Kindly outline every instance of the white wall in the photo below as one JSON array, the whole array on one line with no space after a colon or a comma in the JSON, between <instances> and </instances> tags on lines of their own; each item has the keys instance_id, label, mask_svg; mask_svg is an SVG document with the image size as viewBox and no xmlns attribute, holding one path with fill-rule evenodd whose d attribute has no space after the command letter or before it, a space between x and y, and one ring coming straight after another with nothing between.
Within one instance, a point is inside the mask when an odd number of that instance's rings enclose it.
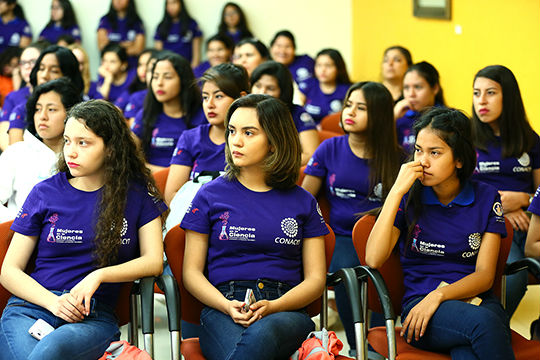
<instances>
[{"instance_id":1,"label":"white wall","mask_svg":"<svg viewBox=\"0 0 540 360\"><path fill-rule=\"evenodd\" d=\"M327 47L337 48L342 53L350 71L352 58L352 31L351 0L273 0L269 1L247 0L234 0L245 11L252 33L267 45L275 33L283 29L288 29L295 34L298 54L307 53L313 56L321 49ZM110 0L71 0L82 32L83 45L90 55L92 74L96 73L99 62L99 53L97 47L96 32L99 20L107 11L110 5ZM213 36L217 31L222 8L227 0L185 0L187 8L199 24L205 37ZM139 14L142 18L146 29L147 46L152 46L155 29L163 16L165 0L135 0ZM50 17L50 0L18 0L24 9L35 39L48 21Z\"/></svg>"}]
</instances>

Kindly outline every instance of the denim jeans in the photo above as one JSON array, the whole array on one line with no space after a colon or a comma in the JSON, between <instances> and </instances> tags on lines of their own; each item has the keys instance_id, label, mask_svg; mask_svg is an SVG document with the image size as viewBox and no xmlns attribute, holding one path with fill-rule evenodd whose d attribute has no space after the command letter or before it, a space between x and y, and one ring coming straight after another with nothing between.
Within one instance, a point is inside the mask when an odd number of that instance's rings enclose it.
<instances>
[{"instance_id":1,"label":"denim jeans","mask_svg":"<svg viewBox=\"0 0 540 360\"><path fill-rule=\"evenodd\" d=\"M423 336L418 342L413 338L410 344L425 350L449 353L454 360L464 359L471 360L497 359L506 360L514 359L510 336L509 319L500 302L495 296L489 292L481 295L482 303L478 306L457 300L451 300L441 303L430 320ZM403 308L402 321L404 321L409 312L424 297L416 297L409 301Z\"/></svg>"},{"instance_id":2,"label":"denim jeans","mask_svg":"<svg viewBox=\"0 0 540 360\"><path fill-rule=\"evenodd\" d=\"M309 333L314 330L314 325L309 316L304 310L296 311L288 311L271 314L256 321L247 328L235 323L230 316L210 307L205 307L201 313L201 320L200 343L203 354L209 360L274 359L287 359L298 349ZM257 301L262 299L273 300L279 298L291 288L289 285L273 281L260 279L256 281L233 281L217 286L218 290L228 299L243 301L247 288L253 289Z\"/></svg>"},{"instance_id":3,"label":"denim jeans","mask_svg":"<svg viewBox=\"0 0 540 360\"><path fill-rule=\"evenodd\" d=\"M336 235L336 241L333 255L329 271L333 273L343 268L347 268L359 266L360 264L357 254L350 236ZM341 283L334 288L335 292L335 298L338 311L341 321L344 327L347 339L350 349L356 349L354 330L354 325L352 319L352 311L347 296L345 288Z\"/></svg>"},{"instance_id":4,"label":"denim jeans","mask_svg":"<svg viewBox=\"0 0 540 360\"><path fill-rule=\"evenodd\" d=\"M103 355L105 350L111 342L119 339L120 334L114 309L107 305L95 302L94 311L82 321L77 323L68 323L53 314L46 309L16 297L12 296L7 303L0 320L0 359L10 360L81 359L95 360ZM34 339L28 332L29 328L34 324L37 319L43 319L56 329L41 340Z\"/></svg>"},{"instance_id":5,"label":"denim jeans","mask_svg":"<svg viewBox=\"0 0 540 360\"><path fill-rule=\"evenodd\" d=\"M528 279L528 273L526 270L522 270L512 275L506 277L506 311L510 319L517 308L527 289ZM514 231L513 240L506 264L508 264L521 259L524 258L524 250L527 232L519 231Z\"/></svg>"}]
</instances>

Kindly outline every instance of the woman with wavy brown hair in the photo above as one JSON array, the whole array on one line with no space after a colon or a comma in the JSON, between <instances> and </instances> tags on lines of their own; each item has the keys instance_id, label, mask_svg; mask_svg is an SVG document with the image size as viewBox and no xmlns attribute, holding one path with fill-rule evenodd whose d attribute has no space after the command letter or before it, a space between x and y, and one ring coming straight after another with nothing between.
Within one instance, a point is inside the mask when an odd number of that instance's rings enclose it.
<instances>
[{"instance_id":1,"label":"woman with wavy brown hair","mask_svg":"<svg viewBox=\"0 0 540 360\"><path fill-rule=\"evenodd\" d=\"M15 233L3 263L0 282L13 294L1 317L0 345L8 359L56 359L60 358L97 359L112 341L118 340L119 330L114 312L121 284L146 276L156 276L162 272L162 216L165 206L120 111L110 103L100 100L95 100L77 104L68 114L64 132L64 147L59 162L59 173L35 186L26 200L12 226ZM48 323L54 330L38 341L27 332L39 318ZM37 254L34 271L30 274L23 272L35 250Z\"/></svg>"}]
</instances>

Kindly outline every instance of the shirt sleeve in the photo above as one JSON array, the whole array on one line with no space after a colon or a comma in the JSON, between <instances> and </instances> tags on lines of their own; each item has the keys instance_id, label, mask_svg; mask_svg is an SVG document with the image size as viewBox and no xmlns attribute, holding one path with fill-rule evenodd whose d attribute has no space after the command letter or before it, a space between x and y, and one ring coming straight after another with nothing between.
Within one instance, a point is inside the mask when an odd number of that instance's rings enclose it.
<instances>
[{"instance_id":1,"label":"shirt sleeve","mask_svg":"<svg viewBox=\"0 0 540 360\"><path fill-rule=\"evenodd\" d=\"M294 121L296 126L299 133L304 131L311 130L316 130L316 124L312 116L302 107L300 107L300 108L293 116Z\"/></svg>"},{"instance_id":2,"label":"shirt sleeve","mask_svg":"<svg viewBox=\"0 0 540 360\"><path fill-rule=\"evenodd\" d=\"M13 153L13 149L10 145L4 152L0 154L0 174L2 174L0 177L0 222L8 221L14 217L14 214L5 206L2 204L6 204L13 194L14 188L13 190L14 181L15 167L16 165L12 155Z\"/></svg>"},{"instance_id":3,"label":"shirt sleeve","mask_svg":"<svg viewBox=\"0 0 540 360\"><path fill-rule=\"evenodd\" d=\"M327 227L320 208L317 202L314 197L309 194L310 198L311 211L304 225L303 233L303 237L306 238L321 236L325 235L329 233L329 231Z\"/></svg>"},{"instance_id":4,"label":"shirt sleeve","mask_svg":"<svg viewBox=\"0 0 540 360\"><path fill-rule=\"evenodd\" d=\"M178 165L193 166L194 160L195 160L191 150L193 145L190 140L190 131L184 131L181 135L178 141L172 157L170 164L173 165L173 164Z\"/></svg>"},{"instance_id":5,"label":"shirt sleeve","mask_svg":"<svg viewBox=\"0 0 540 360\"><path fill-rule=\"evenodd\" d=\"M6 96L4 102L1 112L0 119L0 121L9 121L9 117L13 109L14 105L12 97L14 92L12 92Z\"/></svg>"},{"instance_id":6,"label":"shirt sleeve","mask_svg":"<svg viewBox=\"0 0 540 360\"><path fill-rule=\"evenodd\" d=\"M536 191L531 203L528 209L530 212L540 216L540 186Z\"/></svg>"},{"instance_id":7,"label":"shirt sleeve","mask_svg":"<svg viewBox=\"0 0 540 360\"><path fill-rule=\"evenodd\" d=\"M540 167L540 138L537 134L536 136L536 140L534 145L530 152L531 158L531 165L534 170L539 169Z\"/></svg>"},{"instance_id":8,"label":"shirt sleeve","mask_svg":"<svg viewBox=\"0 0 540 360\"><path fill-rule=\"evenodd\" d=\"M192 20L191 25L192 26L190 26L193 33L193 38L201 37L202 36L202 32L198 24L195 20Z\"/></svg>"},{"instance_id":9,"label":"shirt sleeve","mask_svg":"<svg viewBox=\"0 0 540 360\"><path fill-rule=\"evenodd\" d=\"M42 200L43 198L38 186L37 186L32 189L18 213L11 227L12 230L21 234L29 236L39 236L41 233L45 215L45 211Z\"/></svg>"},{"instance_id":10,"label":"shirt sleeve","mask_svg":"<svg viewBox=\"0 0 540 360\"><path fill-rule=\"evenodd\" d=\"M190 230L205 234L209 234L211 229L209 208L209 202L207 198L207 193L205 190L206 185L205 183L197 193L188 207L186 213L181 222L180 226L186 230Z\"/></svg>"},{"instance_id":11,"label":"shirt sleeve","mask_svg":"<svg viewBox=\"0 0 540 360\"><path fill-rule=\"evenodd\" d=\"M71 36L76 40L81 41L81 33L80 28L76 25L72 28L71 32Z\"/></svg>"},{"instance_id":12,"label":"shirt sleeve","mask_svg":"<svg viewBox=\"0 0 540 360\"><path fill-rule=\"evenodd\" d=\"M328 170L327 165L325 160L329 142L325 141L318 147L312 156L308 163L304 172L305 174L325 178L327 174Z\"/></svg>"},{"instance_id":13,"label":"shirt sleeve","mask_svg":"<svg viewBox=\"0 0 540 360\"><path fill-rule=\"evenodd\" d=\"M108 32L110 32L111 28L108 20L106 16L103 16L100 20L98 27L98 30L103 29L107 31Z\"/></svg>"},{"instance_id":14,"label":"shirt sleeve","mask_svg":"<svg viewBox=\"0 0 540 360\"><path fill-rule=\"evenodd\" d=\"M28 22L24 21L24 25L23 27L21 36L28 37L31 39L32 39L32 33L30 25L29 26Z\"/></svg>"},{"instance_id":15,"label":"shirt sleeve","mask_svg":"<svg viewBox=\"0 0 540 360\"><path fill-rule=\"evenodd\" d=\"M140 138L142 137L143 129L143 110L141 109L137 114L131 128L132 132L138 137Z\"/></svg>"},{"instance_id":16,"label":"shirt sleeve","mask_svg":"<svg viewBox=\"0 0 540 360\"><path fill-rule=\"evenodd\" d=\"M9 129L24 129L26 128L25 111L25 106L19 106L14 108L9 117L10 125L9 124Z\"/></svg>"},{"instance_id":17,"label":"shirt sleeve","mask_svg":"<svg viewBox=\"0 0 540 360\"><path fill-rule=\"evenodd\" d=\"M503 214L503 210L501 201L499 193L495 190L486 196L492 196L492 201L487 203L492 205L489 210L488 221L485 231L486 232L496 233L501 234L502 237L506 237L507 235L505 224L505 220Z\"/></svg>"},{"instance_id":18,"label":"shirt sleeve","mask_svg":"<svg viewBox=\"0 0 540 360\"><path fill-rule=\"evenodd\" d=\"M139 216L137 224L137 228L140 228L146 224L150 222L159 216L165 211L167 210L167 205L163 201L151 196L142 186L138 191L138 192L142 198L141 210Z\"/></svg>"},{"instance_id":19,"label":"shirt sleeve","mask_svg":"<svg viewBox=\"0 0 540 360\"><path fill-rule=\"evenodd\" d=\"M407 230L407 225L404 211L406 203L406 199L407 198L403 197L400 202L400 203L394 222L394 226L402 232Z\"/></svg>"}]
</instances>

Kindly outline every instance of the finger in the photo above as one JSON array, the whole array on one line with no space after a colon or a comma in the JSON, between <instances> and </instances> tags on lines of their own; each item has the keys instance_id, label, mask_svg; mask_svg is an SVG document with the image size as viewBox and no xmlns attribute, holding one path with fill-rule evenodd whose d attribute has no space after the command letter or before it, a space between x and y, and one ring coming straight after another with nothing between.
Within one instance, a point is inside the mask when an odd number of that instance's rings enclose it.
<instances>
[{"instance_id":1,"label":"finger","mask_svg":"<svg viewBox=\"0 0 540 360\"><path fill-rule=\"evenodd\" d=\"M74 296L70 292L66 298L69 303L73 306L82 317L84 317L85 311L85 309L82 303L83 303L83 298L79 296Z\"/></svg>"},{"instance_id":2,"label":"finger","mask_svg":"<svg viewBox=\"0 0 540 360\"><path fill-rule=\"evenodd\" d=\"M419 337L422 337L424 334L427 327L427 325L429 320L424 320L422 323L422 325L420 331Z\"/></svg>"},{"instance_id":3,"label":"finger","mask_svg":"<svg viewBox=\"0 0 540 360\"><path fill-rule=\"evenodd\" d=\"M91 296L89 296L87 295L84 300L85 311L85 315L88 316L90 314Z\"/></svg>"},{"instance_id":4,"label":"finger","mask_svg":"<svg viewBox=\"0 0 540 360\"><path fill-rule=\"evenodd\" d=\"M400 336L404 336L409 325L410 320L410 316L407 316L405 320L402 324L402 328L400 334Z\"/></svg>"}]
</instances>

